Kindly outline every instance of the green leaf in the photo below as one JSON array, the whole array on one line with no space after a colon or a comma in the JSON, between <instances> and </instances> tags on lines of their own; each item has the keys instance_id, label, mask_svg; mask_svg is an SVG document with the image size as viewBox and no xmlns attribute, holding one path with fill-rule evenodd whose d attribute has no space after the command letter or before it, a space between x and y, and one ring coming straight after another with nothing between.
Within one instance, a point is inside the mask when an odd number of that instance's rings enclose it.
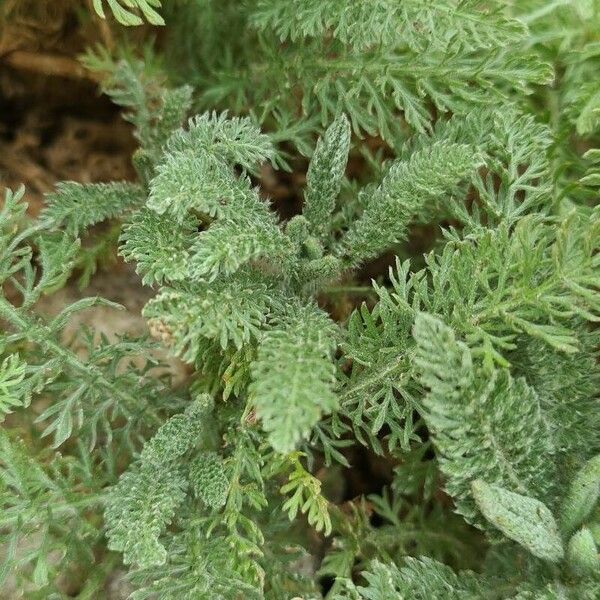
<instances>
[{"instance_id":1,"label":"green leaf","mask_svg":"<svg viewBox=\"0 0 600 600\"><path fill-rule=\"evenodd\" d=\"M174 227L172 219L167 216L158 214L154 211L146 209L141 209L124 225L120 238L121 245L120 253L127 262L134 261L137 273L142 277L142 283L148 285L179 281L184 280L189 271L190 251L196 239L197 221L191 216L185 218Z\"/></svg>"},{"instance_id":2,"label":"green leaf","mask_svg":"<svg viewBox=\"0 0 600 600\"><path fill-rule=\"evenodd\" d=\"M167 153L163 161L157 166L156 175L150 183L150 192L147 207L159 214L173 217L181 224L191 211L197 211L208 217L225 217L234 218L240 212L255 209L262 203L247 178L234 176L233 169L220 159L207 152L201 153L189 151L174 151Z\"/></svg>"},{"instance_id":3,"label":"green leaf","mask_svg":"<svg viewBox=\"0 0 600 600\"><path fill-rule=\"evenodd\" d=\"M74 182L62 182L56 185L56 191L46 195L46 204L39 218L50 226L63 228L73 235L79 235L89 227L110 218L121 217L131 210L142 205L145 199L144 190L138 185L125 182L86 184L81 184Z\"/></svg>"},{"instance_id":4,"label":"green leaf","mask_svg":"<svg viewBox=\"0 0 600 600\"><path fill-rule=\"evenodd\" d=\"M190 152L197 155L210 154L220 161L232 166L238 166L247 171L253 171L258 164L274 158L275 150L268 135L263 134L255 122L247 117L228 117L227 113L207 112L189 119L187 129L180 129L173 133L167 142L166 153L183 152Z\"/></svg>"},{"instance_id":5,"label":"green leaf","mask_svg":"<svg viewBox=\"0 0 600 600\"><path fill-rule=\"evenodd\" d=\"M41 275L36 287L36 294L51 294L64 286L71 273L77 253L80 248L80 240L63 233L49 234L42 235L38 238L39 260L41 264Z\"/></svg>"},{"instance_id":6,"label":"green leaf","mask_svg":"<svg viewBox=\"0 0 600 600\"><path fill-rule=\"evenodd\" d=\"M590 135L600 127L600 89L597 92L591 95L583 107L576 121L577 132L581 135Z\"/></svg>"},{"instance_id":7,"label":"green leaf","mask_svg":"<svg viewBox=\"0 0 600 600\"><path fill-rule=\"evenodd\" d=\"M332 524L329 512L328 502L321 492L321 482L315 477L305 470L299 459L303 454L299 452L291 452L284 460L291 462L293 469L286 484L281 487L280 492L289 496L281 508L288 513L290 521L294 520L299 513L306 514L309 525L314 527L316 531L323 531L324 535L329 536L332 530Z\"/></svg>"},{"instance_id":8,"label":"green leaf","mask_svg":"<svg viewBox=\"0 0 600 600\"><path fill-rule=\"evenodd\" d=\"M335 329L329 317L314 305L289 307L287 314L273 323L260 339L257 357L251 367L252 377L250 392L257 414L269 436L270 443L277 452L286 453L294 449L300 440L305 439L322 415L330 413L337 405L337 399L333 390L335 379L335 371L332 359L332 352L335 345Z\"/></svg>"},{"instance_id":9,"label":"green leaf","mask_svg":"<svg viewBox=\"0 0 600 600\"><path fill-rule=\"evenodd\" d=\"M350 265L355 266L382 253L394 244L405 239L409 225L421 213L426 212L434 201L445 195L450 195L457 185L470 175L475 175L476 169L484 163L478 152L471 146L443 141L437 141L412 153L408 159L394 162L378 188L369 194L365 191L363 200L365 207L361 216L352 223L342 242L341 252L345 254Z\"/></svg>"},{"instance_id":10,"label":"green leaf","mask_svg":"<svg viewBox=\"0 0 600 600\"><path fill-rule=\"evenodd\" d=\"M291 255L291 247L266 207L259 206L259 210L238 213L234 218L221 219L196 236L196 240L190 251L189 272L192 279L199 280L207 279L211 281L222 275L231 275L244 265L262 258L278 266L285 265Z\"/></svg>"},{"instance_id":11,"label":"green leaf","mask_svg":"<svg viewBox=\"0 0 600 600\"><path fill-rule=\"evenodd\" d=\"M144 22L138 15L123 6L126 6L131 9L135 9L139 10L150 24L155 25L165 25L164 20L154 8L160 8L161 4L160 0L93 0L93 5L96 12L101 18L105 18L105 14L102 1L106 1L110 9L118 22L126 26L135 26L140 25Z\"/></svg>"},{"instance_id":12,"label":"green leaf","mask_svg":"<svg viewBox=\"0 0 600 600\"><path fill-rule=\"evenodd\" d=\"M422 413L432 437L441 469L446 479L445 488L455 500L457 511L469 521L481 527L486 525L473 503L471 482L475 479L485 480L491 484L516 490L525 495L546 495L554 483L553 440L550 429L541 410L540 401L534 390L521 378L514 380L507 369L488 369L477 364L477 358L467 345L456 339L455 331L438 319L425 313L418 313L413 330L417 347L414 361L420 373L420 383L429 391L424 398Z\"/></svg>"},{"instance_id":13,"label":"green leaf","mask_svg":"<svg viewBox=\"0 0 600 600\"><path fill-rule=\"evenodd\" d=\"M150 329L163 339L176 355L188 362L194 362L204 347L203 340L210 340L219 344L223 350L231 346L238 348L259 337L261 329L269 317L273 305L278 294L257 277L239 271L228 278L220 279L210 284L182 285L178 288L163 288L157 296L147 303L143 310L143 316L149 320Z\"/></svg>"},{"instance_id":14,"label":"green leaf","mask_svg":"<svg viewBox=\"0 0 600 600\"><path fill-rule=\"evenodd\" d=\"M512 492L504 488L486 483L480 480L475 480L472 484L473 495L479 508L488 521L496 527L509 538L515 541L527 549L536 557L552 562L559 562L564 556L564 550L557 524L551 512L543 503L536 499Z\"/></svg>"},{"instance_id":15,"label":"green leaf","mask_svg":"<svg viewBox=\"0 0 600 600\"><path fill-rule=\"evenodd\" d=\"M122 552L124 563L147 567L164 564L167 559L166 549L159 540L160 536L176 515L177 508L181 505L185 498L186 481L176 468L142 468L134 467L123 474L116 485L111 489L105 512L105 518L109 549Z\"/></svg>"},{"instance_id":16,"label":"green leaf","mask_svg":"<svg viewBox=\"0 0 600 600\"><path fill-rule=\"evenodd\" d=\"M394 563L385 564L378 560L371 561L367 570L361 573L367 583L357 588L360 593L360 598L366 600L389 600L393 599L412 600L478 600L488 596L484 579L469 571L465 571L458 574L454 573L450 567L428 557L408 557L403 561L401 566L397 567Z\"/></svg>"},{"instance_id":17,"label":"green leaf","mask_svg":"<svg viewBox=\"0 0 600 600\"><path fill-rule=\"evenodd\" d=\"M29 401L27 389L23 384L27 367L27 364L16 354L11 354L5 358L0 365L0 422L17 407L25 406Z\"/></svg>"},{"instance_id":18,"label":"green leaf","mask_svg":"<svg viewBox=\"0 0 600 600\"><path fill-rule=\"evenodd\" d=\"M200 441L202 433L208 425L214 403L210 396L203 394L192 402L183 413L175 415L160 427L152 439L145 444L141 454L142 464L146 467L154 469L168 468L168 465L182 456Z\"/></svg>"}]
</instances>

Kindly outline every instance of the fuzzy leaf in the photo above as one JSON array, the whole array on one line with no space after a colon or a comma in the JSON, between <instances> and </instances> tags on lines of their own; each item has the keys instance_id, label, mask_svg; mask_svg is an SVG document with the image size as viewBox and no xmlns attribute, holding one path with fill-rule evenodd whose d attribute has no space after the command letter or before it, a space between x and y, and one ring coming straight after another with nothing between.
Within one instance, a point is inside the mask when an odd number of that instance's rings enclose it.
<instances>
[{"instance_id":1,"label":"fuzzy leaf","mask_svg":"<svg viewBox=\"0 0 600 600\"><path fill-rule=\"evenodd\" d=\"M190 254L190 249L193 245L196 238L196 221L191 217L186 217L182 222L174 223L172 219L147 209L141 209L124 225L120 238L121 245L120 253L127 262L136 261L136 271L142 278L142 283L149 285L156 283L160 284L183 280L188 273Z\"/></svg>"},{"instance_id":2,"label":"fuzzy leaf","mask_svg":"<svg viewBox=\"0 0 600 600\"><path fill-rule=\"evenodd\" d=\"M475 172L483 161L476 150L468 145L451 143L440 141L413 153L408 160L394 163L377 189L364 200L365 208L360 218L353 222L342 241L342 249L351 265L355 266L382 253L395 243L405 239L408 227L418 214L426 209L432 201L452 192L456 185Z\"/></svg>"},{"instance_id":3,"label":"fuzzy leaf","mask_svg":"<svg viewBox=\"0 0 600 600\"><path fill-rule=\"evenodd\" d=\"M367 583L363 586L358 587L361 599L368 600L389 600L393 598L401 600L476 600L485 597L486 590L483 579L478 578L474 573L466 571L457 575L448 566L427 557L414 558L410 556L403 561L402 567L398 567L394 564L385 564L377 560L371 562L367 570L361 573Z\"/></svg>"},{"instance_id":4,"label":"fuzzy leaf","mask_svg":"<svg viewBox=\"0 0 600 600\"><path fill-rule=\"evenodd\" d=\"M78 235L91 226L109 218L121 217L131 209L141 206L145 199L145 195L141 187L134 184L123 182L88 184L81 184L73 182L63 182L58 184L55 192L46 195L46 205L41 214L41 219L54 227L62 227L74 235Z\"/></svg>"},{"instance_id":5,"label":"fuzzy leaf","mask_svg":"<svg viewBox=\"0 0 600 600\"><path fill-rule=\"evenodd\" d=\"M257 358L252 365L252 383L250 389L257 414L269 436L269 441L276 451L286 453L294 449L298 442L306 436L322 415L331 412L338 403L333 390L335 372L331 356L335 343L335 330L327 315L313 305L294 307L267 330L260 340Z\"/></svg>"},{"instance_id":6,"label":"fuzzy leaf","mask_svg":"<svg viewBox=\"0 0 600 600\"><path fill-rule=\"evenodd\" d=\"M267 320L277 295L265 282L246 273L238 272L231 277L218 280L210 285L206 283L176 288L163 288L159 294L147 303L143 310L143 314L149 321L151 331L164 340L174 354L189 362L194 362L198 357L202 347L202 340L207 339L216 342L223 349L233 346L240 348L251 340L259 337L261 328Z\"/></svg>"},{"instance_id":7,"label":"fuzzy leaf","mask_svg":"<svg viewBox=\"0 0 600 600\"><path fill-rule=\"evenodd\" d=\"M206 426L206 421L213 408L213 402L209 395L202 395L193 402L183 413L175 415L159 428L150 441L145 444L141 454L141 461L144 466L153 469L160 469L182 456L196 444L200 441L200 435Z\"/></svg>"},{"instance_id":8,"label":"fuzzy leaf","mask_svg":"<svg viewBox=\"0 0 600 600\"><path fill-rule=\"evenodd\" d=\"M4 420L6 414L12 413L15 408L23 406L27 404L29 400L27 392L27 388L23 384L27 367L27 364L21 360L17 354L13 354L6 357L0 364L0 422Z\"/></svg>"},{"instance_id":9,"label":"fuzzy leaf","mask_svg":"<svg viewBox=\"0 0 600 600\"><path fill-rule=\"evenodd\" d=\"M274 154L274 149L269 137L261 132L259 127L248 117L228 117L226 112L221 114L207 112L202 115L196 116L189 120L187 129L180 129L171 136L167 143L167 152L191 152L197 155L208 153L231 166L238 165L249 171L253 171L257 165L273 158Z\"/></svg>"},{"instance_id":10,"label":"fuzzy leaf","mask_svg":"<svg viewBox=\"0 0 600 600\"><path fill-rule=\"evenodd\" d=\"M486 518L509 538L515 541L527 549L535 556L551 562L558 562L564 557L564 550L557 524L550 510L541 502L533 498L512 492L501 487L488 484L480 480L475 480L472 485L473 495L478 506Z\"/></svg>"},{"instance_id":11,"label":"fuzzy leaf","mask_svg":"<svg viewBox=\"0 0 600 600\"><path fill-rule=\"evenodd\" d=\"M581 577L589 577L594 575L600 573L600 558L598 554L598 550L592 534L590 530L584 527L575 533L569 541L567 549L567 560L571 569L575 573Z\"/></svg>"},{"instance_id":12,"label":"fuzzy leaf","mask_svg":"<svg viewBox=\"0 0 600 600\"><path fill-rule=\"evenodd\" d=\"M205 231L199 233L193 246L190 251L189 272L192 279L198 280L207 279L211 281L222 275L231 275L244 265L261 258L279 266L289 258L291 248L266 207L264 211L260 209L246 214L242 213L233 218L220 219Z\"/></svg>"},{"instance_id":13,"label":"fuzzy leaf","mask_svg":"<svg viewBox=\"0 0 600 600\"><path fill-rule=\"evenodd\" d=\"M105 513L109 549L122 552L124 563L147 567L164 564L167 558L166 549L159 540L161 534L172 520L185 497L185 480L175 468L140 468L134 467L123 474L116 485L111 490Z\"/></svg>"},{"instance_id":14,"label":"fuzzy leaf","mask_svg":"<svg viewBox=\"0 0 600 600\"><path fill-rule=\"evenodd\" d=\"M455 500L458 511L469 521L481 527L485 526L473 504L471 486L472 479L482 479L498 486L516 490L524 494L546 494L553 481L552 451L553 447L549 428L542 415L539 399L532 388L522 379L514 380L507 370L487 371L477 367L470 349L456 338L454 331L438 319L421 312L416 319L413 332L417 345L415 361L421 375L420 381L429 391L424 400L424 417L432 436L442 471L446 477L446 489Z\"/></svg>"},{"instance_id":15,"label":"fuzzy leaf","mask_svg":"<svg viewBox=\"0 0 600 600\"><path fill-rule=\"evenodd\" d=\"M348 159L351 132L349 121L345 115L340 115L329 127L323 136L319 139L308 169L303 214L311 225L312 229L315 233L323 234L327 231L329 223L341 185Z\"/></svg>"}]
</instances>

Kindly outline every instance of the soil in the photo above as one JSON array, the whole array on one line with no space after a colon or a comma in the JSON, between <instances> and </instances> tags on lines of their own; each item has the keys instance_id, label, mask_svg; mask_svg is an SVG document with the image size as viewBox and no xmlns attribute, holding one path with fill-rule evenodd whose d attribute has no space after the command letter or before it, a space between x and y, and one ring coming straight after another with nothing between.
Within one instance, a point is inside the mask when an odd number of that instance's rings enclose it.
<instances>
[{"instance_id":1,"label":"soil","mask_svg":"<svg viewBox=\"0 0 600 600\"><path fill-rule=\"evenodd\" d=\"M80 18L81 1L67 0L4 0L0 5L0 198L5 187L16 188L24 184L30 215L36 216L44 205L44 195L53 191L56 182L67 180L87 183L134 179L135 175L130 158L136 146L131 126L121 118L119 109L98 92L97 81L78 63L78 56L91 46L111 39L104 21ZM84 290L84 295L96 295L101 290L104 296L126 305L136 316L148 296L128 267L118 261L110 264L111 276L94 281L94 289ZM70 297L82 295L74 283L61 294Z\"/></svg>"},{"instance_id":2,"label":"soil","mask_svg":"<svg viewBox=\"0 0 600 600\"><path fill-rule=\"evenodd\" d=\"M131 129L119 116L119 110L98 93L93 76L80 65L77 58L84 50L102 40L102 29L77 19L77 8L81 9L81 3L64 0L49 2L34 0L5 0L0 6L0 185L14 187L25 184L32 214L36 214L42 205L44 193L51 191L57 180L92 182L132 178L134 173L129 160L135 145Z\"/></svg>"}]
</instances>

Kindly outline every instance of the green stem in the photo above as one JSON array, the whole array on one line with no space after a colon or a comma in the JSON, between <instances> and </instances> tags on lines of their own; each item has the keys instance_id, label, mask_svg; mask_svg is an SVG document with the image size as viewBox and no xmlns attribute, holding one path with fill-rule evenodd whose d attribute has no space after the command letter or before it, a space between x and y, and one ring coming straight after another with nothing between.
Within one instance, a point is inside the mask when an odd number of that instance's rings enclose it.
<instances>
[{"instance_id":1,"label":"green stem","mask_svg":"<svg viewBox=\"0 0 600 600\"><path fill-rule=\"evenodd\" d=\"M55 516L58 514L72 512L75 510L84 510L89 507L96 505L101 504L105 501L106 496L105 492L94 494L90 494L76 500L69 501L66 497L64 504L60 504L55 501L48 502L45 508L38 506L35 513L40 517L46 516L49 510ZM0 520L0 526L4 528L13 525L24 517L24 512L20 506L16 510L16 514L11 514L11 509L5 510Z\"/></svg>"},{"instance_id":2,"label":"green stem","mask_svg":"<svg viewBox=\"0 0 600 600\"><path fill-rule=\"evenodd\" d=\"M98 597L98 594L102 592L106 580L121 563L121 557L117 554L111 554L101 562L100 565L94 565L94 568L89 572L89 576L86 581L83 587L79 592L77 596L78 600L92 600Z\"/></svg>"},{"instance_id":3,"label":"green stem","mask_svg":"<svg viewBox=\"0 0 600 600\"><path fill-rule=\"evenodd\" d=\"M72 351L63 347L52 339L53 335L48 327L38 324L22 315L19 310L3 298L0 298L0 319L5 320L29 339L42 347L46 353L50 354L62 361L65 366L73 371L90 384L104 388L110 397L120 400L125 408L135 415L140 411L140 397L117 386L96 366L87 365L78 358ZM149 410L147 403L141 407L156 425L161 425L162 421L154 411Z\"/></svg>"},{"instance_id":4,"label":"green stem","mask_svg":"<svg viewBox=\"0 0 600 600\"><path fill-rule=\"evenodd\" d=\"M342 406L364 390L368 390L373 386L386 378L406 364L409 358L408 353L402 353L392 359L377 372L369 376L360 379L342 393L340 397L340 406Z\"/></svg>"}]
</instances>

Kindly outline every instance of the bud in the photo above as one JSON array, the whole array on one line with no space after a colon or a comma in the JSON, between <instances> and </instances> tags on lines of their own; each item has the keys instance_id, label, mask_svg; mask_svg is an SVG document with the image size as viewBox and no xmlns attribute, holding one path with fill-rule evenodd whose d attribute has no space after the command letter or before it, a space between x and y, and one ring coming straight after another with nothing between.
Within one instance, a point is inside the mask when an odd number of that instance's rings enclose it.
<instances>
[{"instance_id":1,"label":"bud","mask_svg":"<svg viewBox=\"0 0 600 600\"><path fill-rule=\"evenodd\" d=\"M220 508L226 501L229 488L229 484L222 459L216 452L208 451L202 453L191 463L189 472L190 482L195 495L203 501L209 508Z\"/></svg>"},{"instance_id":2,"label":"bud","mask_svg":"<svg viewBox=\"0 0 600 600\"><path fill-rule=\"evenodd\" d=\"M296 215L289 220L285 230L286 234L294 244L299 247L309 236L309 224L305 217L301 215Z\"/></svg>"},{"instance_id":3,"label":"bud","mask_svg":"<svg viewBox=\"0 0 600 600\"><path fill-rule=\"evenodd\" d=\"M561 528L564 533L568 535L581 525L592 511L596 504L600 493L600 454L587 462L575 477L571 484L563 505L561 515Z\"/></svg>"},{"instance_id":4,"label":"bud","mask_svg":"<svg viewBox=\"0 0 600 600\"><path fill-rule=\"evenodd\" d=\"M575 574L582 577L586 577L596 573L600 572L600 559L598 555L598 551L591 532L589 529L584 527L575 533L570 539L567 550L567 560L570 567Z\"/></svg>"}]
</instances>

